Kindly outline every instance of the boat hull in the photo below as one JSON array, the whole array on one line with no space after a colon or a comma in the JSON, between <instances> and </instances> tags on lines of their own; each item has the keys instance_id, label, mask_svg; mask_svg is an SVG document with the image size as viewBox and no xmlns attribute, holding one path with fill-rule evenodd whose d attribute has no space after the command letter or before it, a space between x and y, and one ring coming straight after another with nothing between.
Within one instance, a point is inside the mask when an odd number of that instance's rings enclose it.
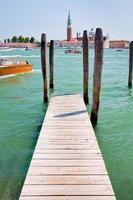
<instances>
[{"instance_id":1,"label":"boat hull","mask_svg":"<svg viewBox=\"0 0 133 200\"><path fill-rule=\"evenodd\" d=\"M32 65L30 64L14 64L12 65L0 66L0 76L8 75L12 74L16 74L28 72L32 71Z\"/></svg>"}]
</instances>

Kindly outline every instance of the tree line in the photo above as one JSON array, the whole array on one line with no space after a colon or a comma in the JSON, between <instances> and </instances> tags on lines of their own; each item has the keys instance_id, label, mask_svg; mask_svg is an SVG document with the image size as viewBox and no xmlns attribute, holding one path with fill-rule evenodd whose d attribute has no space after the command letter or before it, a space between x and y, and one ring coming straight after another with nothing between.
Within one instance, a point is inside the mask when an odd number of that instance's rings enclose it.
<instances>
[{"instance_id":1,"label":"tree line","mask_svg":"<svg viewBox=\"0 0 133 200\"><path fill-rule=\"evenodd\" d=\"M34 37L33 36L31 37L23 37L22 35L18 36L20 37L14 36L11 38L4 39L4 43L8 43L12 42L13 43L18 43L16 42L21 43L35 43L36 41Z\"/></svg>"}]
</instances>

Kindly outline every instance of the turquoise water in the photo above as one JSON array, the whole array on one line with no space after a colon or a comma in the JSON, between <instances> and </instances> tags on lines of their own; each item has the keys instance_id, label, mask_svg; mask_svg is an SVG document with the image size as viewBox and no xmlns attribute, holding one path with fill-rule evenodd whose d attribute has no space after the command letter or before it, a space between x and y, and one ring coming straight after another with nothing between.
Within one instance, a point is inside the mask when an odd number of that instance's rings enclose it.
<instances>
[{"instance_id":1,"label":"turquoise water","mask_svg":"<svg viewBox=\"0 0 133 200\"><path fill-rule=\"evenodd\" d=\"M27 60L33 64L34 71L31 73L23 74L7 78L0 78L0 199L5 200L17 200L21 189L36 142L47 106L47 104L44 105L42 101L42 79L40 67L40 50L38 49L27 51L13 49L15 50L0 50L0 56L8 56L12 58L16 58ZM104 51L104 62L102 78L101 105L100 105L98 126L95 129L96 133L106 164L113 186L115 192L118 200L133 200L133 126L132 120L133 116L133 94L132 89L127 89L128 65L128 50L123 50L122 52L118 52L115 50L108 49ZM55 49L55 93L68 93L73 92L82 94L82 55L65 55L62 49ZM90 50L90 84L89 88L90 96L90 104L88 107L89 114L90 112L92 93L92 73L94 56L93 54L93 50Z\"/></svg>"}]
</instances>

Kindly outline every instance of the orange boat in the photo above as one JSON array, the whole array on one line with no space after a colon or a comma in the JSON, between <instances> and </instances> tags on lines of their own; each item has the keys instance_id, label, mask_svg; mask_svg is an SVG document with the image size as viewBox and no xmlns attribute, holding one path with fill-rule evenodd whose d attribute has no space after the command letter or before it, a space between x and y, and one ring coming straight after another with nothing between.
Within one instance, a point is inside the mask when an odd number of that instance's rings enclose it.
<instances>
[{"instance_id":1,"label":"orange boat","mask_svg":"<svg viewBox=\"0 0 133 200\"><path fill-rule=\"evenodd\" d=\"M28 72L32 71L32 65L30 64L26 61L18 61L12 62L14 61L9 61L2 59L0 59L0 76L8 75L13 74L17 74L21 73Z\"/></svg>"}]
</instances>

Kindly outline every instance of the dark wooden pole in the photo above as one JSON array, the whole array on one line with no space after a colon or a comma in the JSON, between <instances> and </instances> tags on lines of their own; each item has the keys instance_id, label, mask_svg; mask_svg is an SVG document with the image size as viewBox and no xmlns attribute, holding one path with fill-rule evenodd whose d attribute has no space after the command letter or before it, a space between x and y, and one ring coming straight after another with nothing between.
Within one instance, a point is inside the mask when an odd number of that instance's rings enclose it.
<instances>
[{"instance_id":1,"label":"dark wooden pole","mask_svg":"<svg viewBox=\"0 0 133 200\"><path fill-rule=\"evenodd\" d=\"M43 95L44 102L47 102L48 100L48 88L47 79L47 75L46 60L46 55L47 45L46 34L43 33L41 37L41 62L42 70L43 80L44 94L43 93L44 97Z\"/></svg>"},{"instance_id":2,"label":"dark wooden pole","mask_svg":"<svg viewBox=\"0 0 133 200\"><path fill-rule=\"evenodd\" d=\"M102 29L98 28L96 29L95 38L95 52L94 65L93 82L93 98L91 114L91 121L94 126L97 122L98 117L99 103L100 102L99 100L101 84L101 77L103 62L103 36Z\"/></svg>"},{"instance_id":3,"label":"dark wooden pole","mask_svg":"<svg viewBox=\"0 0 133 200\"><path fill-rule=\"evenodd\" d=\"M49 86L52 90L54 87L54 40L51 40L50 42L49 55L49 59L50 73L50 86Z\"/></svg>"},{"instance_id":4,"label":"dark wooden pole","mask_svg":"<svg viewBox=\"0 0 133 200\"><path fill-rule=\"evenodd\" d=\"M84 102L87 103L89 102L88 93L88 37L86 29L83 33L83 94Z\"/></svg>"},{"instance_id":5,"label":"dark wooden pole","mask_svg":"<svg viewBox=\"0 0 133 200\"><path fill-rule=\"evenodd\" d=\"M133 66L133 41L130 42L129 53L129 70L128 83L128 87L131 88L132 86L132 80Z\"/></svg>"}]
</instances>

